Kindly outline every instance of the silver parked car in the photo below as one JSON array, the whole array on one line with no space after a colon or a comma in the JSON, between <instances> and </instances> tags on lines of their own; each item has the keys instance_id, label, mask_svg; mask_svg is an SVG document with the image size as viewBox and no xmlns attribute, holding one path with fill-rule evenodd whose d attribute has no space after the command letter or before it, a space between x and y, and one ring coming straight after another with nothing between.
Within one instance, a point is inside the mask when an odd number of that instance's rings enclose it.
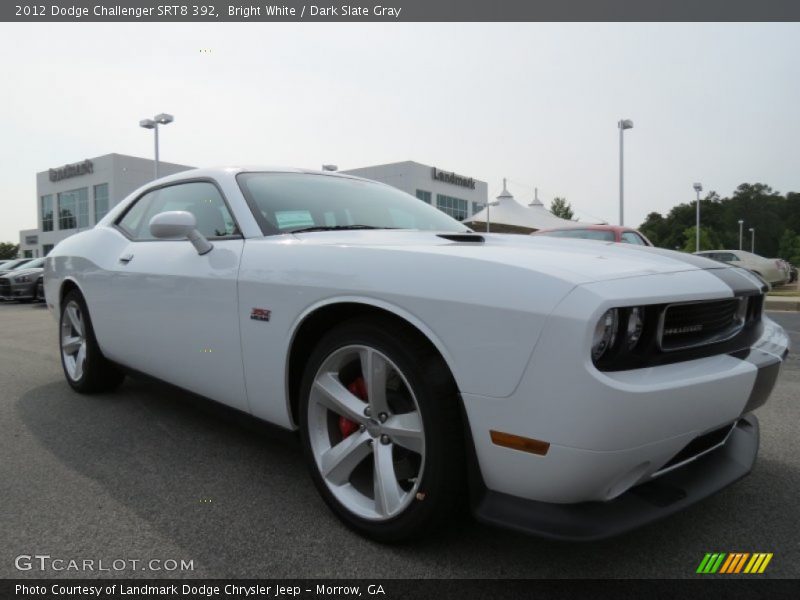
<instances>
[{"instance_id":1,"label":"silver parked car","mask_svg":"<svg viewBox=\"0 0 800 600\"><path fill-rule=\"evenodd\" d=\"M695 254L736 266L744 268L754 273L766 281L771 285L779 285L788 281L788 276L786 271L782 268L777 259L770 259L748 252L740 250L715 250L696 252Z\"/></svg>"},{"instance_id":2,"label":"silver parked car","mask_svg":"<svg viewBox=\"0 0 800 600\"><path fill-rule=\"evenodd\" d=\"M40 258L27 261L13 269L0 275L0 300L32 301L36 298L37 284L39 278L43 271L45 257Z\"/></svg>"},{"instance_id":3,"label":"silver parked car","mask_svg":"<svg viewBox=\"0 0 800 600\"><path fill-rule=\"evenodd\" d=\"M9 260L0 265L0 275L4 275L10 271L23 266L28 263L32 262L35 259L31 258L21 258Z\"/></svg>"}]
</instances>

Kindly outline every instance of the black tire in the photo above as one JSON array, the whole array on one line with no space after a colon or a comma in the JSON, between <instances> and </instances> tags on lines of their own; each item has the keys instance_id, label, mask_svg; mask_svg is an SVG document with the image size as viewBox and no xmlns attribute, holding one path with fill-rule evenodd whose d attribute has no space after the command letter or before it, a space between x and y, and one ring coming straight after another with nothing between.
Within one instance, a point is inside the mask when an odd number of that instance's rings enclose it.
<instances>
[{"instance_id":1,"label":"black tire","mask_svg":"<svg viewBox=\"0 0 800 600\"><path fill-rule=\"evenodd\" d=\"M313 481L326 503L345 524L359 533L380 542L398 542L426 535L464 515L467 496L463 425L459 407L458 392L450 372L440 355L416 330L381 318L357 318L338 325L321 339L309 358L300 387L300 430L302 443ZM416 398L424 429L425 458L418 491L411 503L396 516L379 522L366 519L350 511L332 494L319 471L313 454L309 433L309 406L311 387L317 372L327 357L339 349L351 345L364 345L374 348L390 359L404 375Z\"/></svg>"},{"instance_id":2,"label":"black tire","mask_svg":"<svg viewBox=\"0 0 800 600\"><path fill-rule=\"evenodd\" d=\"M67 381L72 388L79 393L88 394L111 391L117 388L123 381L126 375L119 368L104 357L97 343L94 333L89 312L84 299L80 292L75 289L66 294L61 303L61 311L59 323L59 349L62 366ZM65 314L68 307L73 304L77 305L84 327L85 352L86 354L81 375L75 379L71 376L65 363L65 357L61 347L64 331Z\"/></svg>"}]
</instances>

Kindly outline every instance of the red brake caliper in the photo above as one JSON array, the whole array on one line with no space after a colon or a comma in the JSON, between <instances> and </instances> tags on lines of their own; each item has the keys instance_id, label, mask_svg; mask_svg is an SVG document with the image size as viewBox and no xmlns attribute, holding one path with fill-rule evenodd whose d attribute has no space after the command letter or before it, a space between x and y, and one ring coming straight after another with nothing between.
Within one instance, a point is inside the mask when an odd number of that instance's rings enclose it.
<instances>
[{"instance_id":1,"label":"red brake caliper","mask_svg":"<svg viewBox=\"0 0 800 600\"><path fill-rule=\"evenodd\" d=\"M360 376L354 380L347 387L348 390L357 397L365 401L367 400L367 392L364 378ZM355 422L341 415L339 418L338 424L340 432L343 438L346 438L359 429L358 423Z\"/></svg>"}]
</instances>

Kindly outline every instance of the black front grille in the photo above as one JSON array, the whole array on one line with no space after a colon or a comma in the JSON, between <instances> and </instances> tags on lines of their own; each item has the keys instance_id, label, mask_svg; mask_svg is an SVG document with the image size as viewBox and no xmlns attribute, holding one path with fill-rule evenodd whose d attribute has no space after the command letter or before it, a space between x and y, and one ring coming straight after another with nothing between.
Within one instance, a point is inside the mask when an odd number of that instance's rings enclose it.
<instances>
[{"instance_id":1,"label":"black front grille","mask_svg":"<svg viewBox=\"0 0 800 600\"><path fill-rule=\"evenodd\" d=\"M689 348L718 342L733 336L743 327L747 298L733 298L725 300L668 305L664 313L660 340L661 348L666 351Z\"/></svg>"},{"instance_id":2,"label":"black front grille","mask_svg":"<svg viewBox=\"0 0 800 600\"><path fill-rule=\"evenodd\" d=\"M0 297L9 297L11 294L11 285L9 279L0 279Z\"/></svg>"}]
</instances>

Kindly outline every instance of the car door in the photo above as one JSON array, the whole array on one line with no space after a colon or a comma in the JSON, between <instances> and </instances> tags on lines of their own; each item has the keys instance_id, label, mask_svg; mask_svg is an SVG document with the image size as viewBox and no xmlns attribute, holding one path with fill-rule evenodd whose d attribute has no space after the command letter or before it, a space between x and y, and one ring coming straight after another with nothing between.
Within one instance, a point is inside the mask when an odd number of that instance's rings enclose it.
<instances>
[{"instance_id":1,"label":"car door","mask_svg":"<svg viewBox=\"0 0 800 600\"><path fill-rule=\"evenodd\" d=\"M102 315L105 334L100 346L109 357L137 370L242 410L248 409L244 383L238 318L237 277L244 241L220 190L214 182L204 180L183 182L154 189L141 196L116 223L117 230L129 240L113 263L107 289L110 302L102 303L115 313ZM190 241L154 239L149 230L150 219L158 213L175 210L187 211L195 216L198 230L213 244L213 250L200 256Z\"/></svg>"}]
</instances>

